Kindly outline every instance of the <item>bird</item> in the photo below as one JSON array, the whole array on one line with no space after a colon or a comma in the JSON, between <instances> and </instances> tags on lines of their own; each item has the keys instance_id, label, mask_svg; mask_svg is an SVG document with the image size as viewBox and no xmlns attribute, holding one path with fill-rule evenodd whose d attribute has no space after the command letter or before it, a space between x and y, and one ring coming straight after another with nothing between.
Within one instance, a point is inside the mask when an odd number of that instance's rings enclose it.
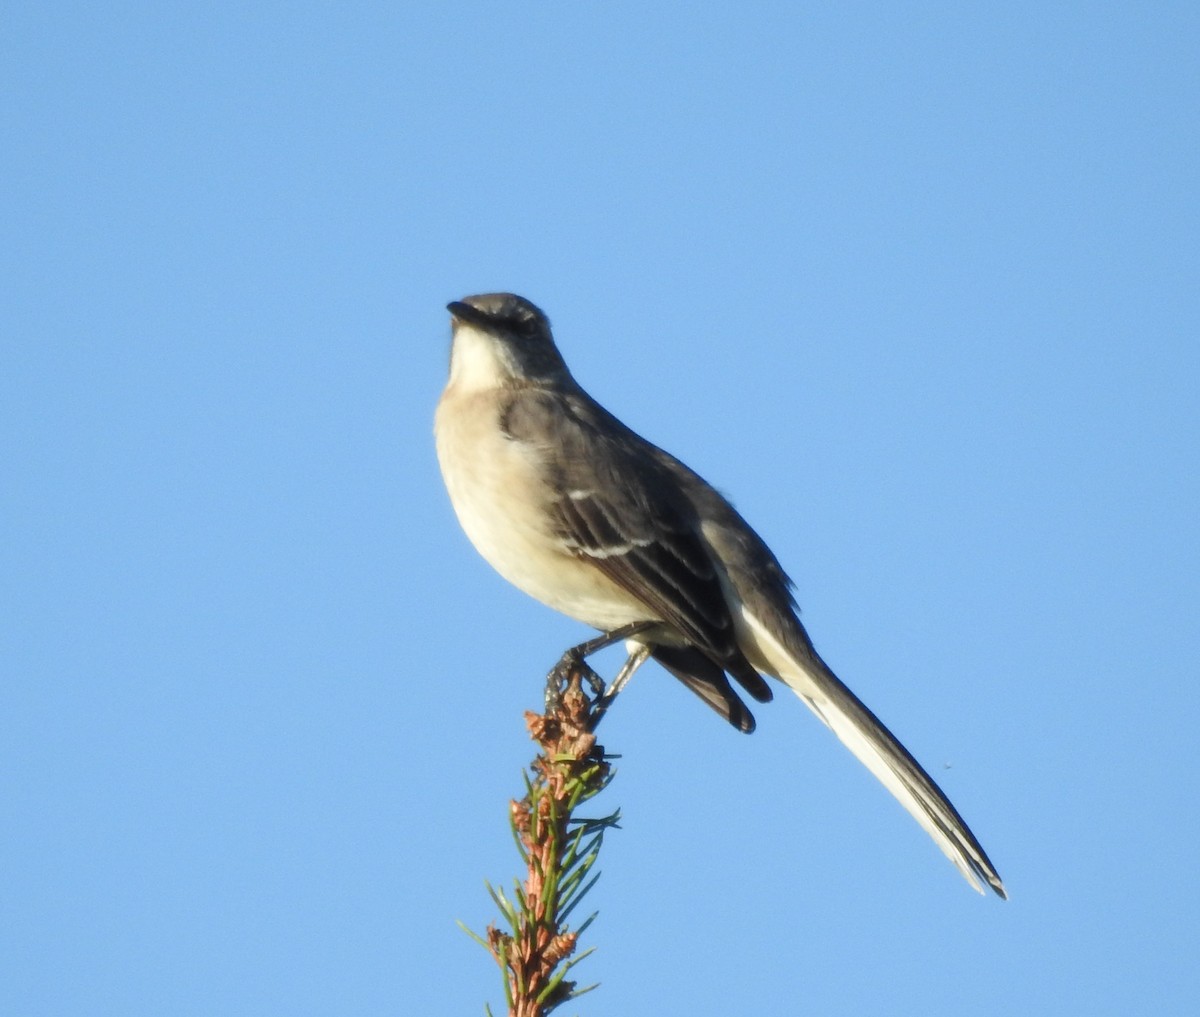
<instances>
[{"instance_id":1,"label":"bird","mask_svg":"<svg viewBox=\"0 0 1200 1017\"><path fill-rule=\"evenodd\" d=\"M464 297L448 304L452 332L448 379L435 413L434 436L440 468L457 519L474 547L500 575L532 598L603 633L584 652L624 637L631 654L623 675L651 657L741 732L753 732L756 722L729 679L760 704L773 699L768 677L786 684L907 810L979 893L985 883L1003 900L1008 895L995 866L948 798L905 747L820 658L798 616L792 582L769 547L723 495L677 458L637 434L590 396L575 380L557 346L547 316L534 303L513 293L497 292Z\"/></svg>"}]
</instances>

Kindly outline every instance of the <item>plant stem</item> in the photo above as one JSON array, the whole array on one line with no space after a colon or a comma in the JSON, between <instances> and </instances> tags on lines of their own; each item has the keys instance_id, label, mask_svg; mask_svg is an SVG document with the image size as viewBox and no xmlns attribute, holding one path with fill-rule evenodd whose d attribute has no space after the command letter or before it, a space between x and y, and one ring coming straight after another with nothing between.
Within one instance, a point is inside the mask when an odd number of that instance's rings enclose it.
<instances>
[{"instance_id":1,"label":"plant stem","mask_svg":"<svg viewBox=\"0 0 1200 1017\"><path fill-rule=\"evenodd\" d=\"M485 945L502 969L510 1017L544 1017L561 1004L596 986L580 988L565 976L590 950L574 958L579 935L596 915L589 916L573 931L566 920L599 876L593 870L606 830L617 825L619 812L599 819L577 819L573 811L607 787L612 775L609 759L592 731L595 720L592 703L582 691L579 674L573 671L556 703L543 714L525 713L527 729L541 750L527 774L525 798L510 801L510 820L526 870L524 880L517 883L508 907L500 906L508 929L502 930L494 924L487 927ZM504 896L489 885L494 900L505 901Z\"/></svg>"}]
</instances>

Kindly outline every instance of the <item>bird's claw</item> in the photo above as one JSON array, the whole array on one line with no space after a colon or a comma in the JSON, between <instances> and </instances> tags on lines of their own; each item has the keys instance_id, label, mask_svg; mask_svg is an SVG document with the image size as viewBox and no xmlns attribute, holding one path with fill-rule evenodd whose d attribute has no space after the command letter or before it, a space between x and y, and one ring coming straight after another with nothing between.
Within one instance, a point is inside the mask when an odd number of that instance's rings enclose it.
<instances>
[{"instance_id":1,"label":"bird's claw","mask_svg":"<svg viewBox=\"0 0 1200 1017\"><path fill-rule=\"evenodd\" d=\"M567 651L547 676L545 690L545 699L547 710L555 709L559 704L563 693L568 686L573 673L579 675L587 684L595 703L600 702L606 695L606 684L600 676L583 658L576 648Z\"/></svg>"}]
</instances>

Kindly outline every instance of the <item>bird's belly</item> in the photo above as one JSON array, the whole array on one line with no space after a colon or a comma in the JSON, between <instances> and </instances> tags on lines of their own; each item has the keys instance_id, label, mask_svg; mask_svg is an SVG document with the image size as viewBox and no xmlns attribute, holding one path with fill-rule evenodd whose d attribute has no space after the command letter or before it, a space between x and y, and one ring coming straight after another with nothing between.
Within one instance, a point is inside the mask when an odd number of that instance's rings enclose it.
<instances>
[{"instance_id":1,"label":"bird's belly","mask_svg":"<svg viewBox=\"0 0 1200 1017\"><path fill-rule=\"evenodd\" d=\"M482 408L455 407L453 413L440 406L436 429L438 457L450 499L463 530L482 557L511 584L550 607L591 626L606 631L634 621L655 620L655 614L605 576L595 565L570 554L554 530L544 504L536 497L545 482L536 460L518 444L507 439Z\"/></svg>"}]
</instances>

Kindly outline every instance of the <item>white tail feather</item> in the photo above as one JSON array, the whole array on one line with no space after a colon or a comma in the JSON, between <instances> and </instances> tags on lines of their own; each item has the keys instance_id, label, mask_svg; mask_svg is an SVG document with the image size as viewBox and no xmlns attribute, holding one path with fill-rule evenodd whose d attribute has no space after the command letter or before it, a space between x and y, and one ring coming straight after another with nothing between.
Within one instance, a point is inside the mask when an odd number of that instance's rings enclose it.
<instances>
[{"instance_id":1,"label":"white tail feather","mask_svg":"<svg viewBox=\"0 0 1200 1017\"><path fill-rule=\"evenodd\" d=\"M889 790L943 851L975 890L984 893L979 877L983 876L1001 896L1005 895L1001 881L977 842L943 794L899 743L818 660L798 660L768 629L742 606L738 637L752 665L786 683L875 777Z\"/></svg>"}]
</instances>

